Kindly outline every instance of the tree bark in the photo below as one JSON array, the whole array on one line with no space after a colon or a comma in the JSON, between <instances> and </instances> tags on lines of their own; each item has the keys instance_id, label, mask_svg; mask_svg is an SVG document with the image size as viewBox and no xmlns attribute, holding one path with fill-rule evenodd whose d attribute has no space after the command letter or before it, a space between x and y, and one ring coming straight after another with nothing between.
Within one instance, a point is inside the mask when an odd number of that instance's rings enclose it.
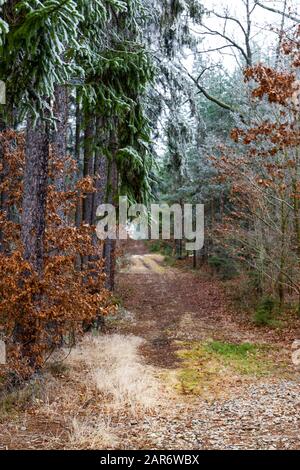
<instances>
[{"instance_id":1,"label":"tree bark","mask_svg":"<svg viewBox=\"0 0 300 470\"><path fill-rule=\"evenodd\" d=\"M89 177L94 178L94 155L95 133L95 117L87 112L85 119L84 144L84 151L83 174L84 177ZM85 194L82 203L82 222L87 225L93 225L93 193L90 192ZM82 256L82 266L87 266L89 260L89 256Z\"/></svg>"},{"instance_id":2,"label":"tree bark","mask_svg":"<svg viewBox=\"0 0 300 470\"><path fill-rule=\"evenodd\" d=\"M94 155L95 123L95 119L93 115L88 114L86 117L86 124L84 136L84 154L83 177L94 177ZM91 193L86 194L83 202L82 219L84 223L92 225L93 221L92 219L93 209L93 194Z\"/></svg>"},{"instance_id":3,"label":"tree bark","mask_svg":"<svg viewBox=\"0 0 300 470\"><path fill-rule=\"evenodd\" d=\"M0 184L2 184L7 176L7 166L6 162L4 158L4 153L2 139L0 139L0 163L1 167L0 176ZM6 217L8 216L7 195L5 191L1 191L0 194L0 210L5 212L6 213ZM0 252L3 252L7 250L7 246L6 248L5 243L3 232L4 231L0 230ZM0 133L4 132L6 126L0 115Z\"/></svg>"},{"instance_id":4,"label":"tree bark","mask_svg":"<svg viewBox=\"0 0 300 470\"><path fill-rule=\"evenodd\" d=\"M58 192L64 192L65 190L66 182L64 169L66 164L67 146L68 118L68 90L66 86L59 85L55 87L55 95L54 113L56 121L56 128L52 135L52 143L54 156L57 160L59 165L59 173L55 179L55 187Z\"/></svg>"},{"instance_id":5,"label":"tree bark","mask_svg":"<svg viewBox=\"0 0 300 470\"><path fill-rule=\"evenodd\" d=\"M96 134L98 139L98 148L95 155L94 167L95 181L95 187L96 191L93 196L93 223L96 224L96 214L98 206L105 203L107 198L108 180L108 161L106 156L104 155L101 147L104 145L103 126L103 121L101 118L97 118L96 125Z\"/></svg>"},{"instance_id":6,"label":"tree bark","mask_svg":"<svg viewBox=\"0 0 300 470\"><path fill-rule=\"evenodd\" d=\"M27 125L25 163L23 197L21 227L21 237L24 249L24 258L29 261L37 275L41 278L43 274L44 260L44 240L46 221L46 204L48 180L49 144L49 132L47 124L39 118L36 125L34 127L32 120L28 119ZM35 348L35 344L39 341L39 332L37 323L33 317L26 325L20 324L15 324L14 335L14 342L20 344L22 357L27 359L29 364L33 370L37 368L40 361L40 352ZM37 294L33 299L37 311L40 307L40 298Z\"/></svg>"},{"instance_id":7,"label":"tree bark","mask_svg":"<svg viewBox=\"0 0 300 470\"><path fill-rule=\"evenodd\" d=\"M105 287L111 291L113 291L115 287L115 276L116 254L116 240L106 239L104 245L103 251L103 255L105 262L104 271L106 275ZM117 190L117 170L115 160L112 160L110 167L110 171L109 182L111 190L111 195L108 202L113 204L114 196Z\"/></svg>"},{"instance_id":8,"label":"tree bark","mask_svg":"<svg viewBox=\"0 0 300 470\"><path fill-rule=\"evenodd\" d=\"M115 130L111 132L110 141L111 159L109 163L108 191L107 202L111 204L116 204L116 198L118 191L118 172L116 162L116 152L118 148L118 143L116 135ZM107 239L104 244L103 255L105 259L105 264L104 269L106 276L106 281L105 285L107 289L113 291L115 286L115 276L116 254L116 240Z\"/></svg>"},{"instance_id":9,"label":"tree bark","mask_svg":"<svg viewBox=\"0 0 300 470\"><path fill-rule=\"evenodd\" d=\"M78 168L78 174L79 180L82 176L81 159L81 110L77 91L76 102L76 120L75 143L75 158ZM81 198L78 198L78 202L76 206L75 223L76 227L80 227L82 220L82 202Z\"/></svg>"},{"instance_id":10,"label":"tree bark","mask_svg":"<svg viewBox=\"0 0 300 470\"><path fill-rule=\"evenodd\" d=\"M39 119L35 127L29 118L27 126L25 164L21 230L21 234L24 250L24 258L30 262L37 273L41 274L43 270L44 254L44 241L46 218L46 204L48 180L49 144L49 137L47 125Z\"/></svg>"},{"instance_id":11,"label":"tree bark","mask_svg":"<svg viewBox=\"0 0 300 470\"><path fill-rule=\"evenodd\" d=\"M94 167L95 183L95 192L93 195L93 200L92 215L93 225L97 225L97 209L101 204L105 204L107 200L108 180L108 159L104 154L102 149L105 143L104 141L105 137L103 127L103 118L97 118L96 123L97 149L95 155ZM99 252L98 259L103 258L103 252L104 244L99 242L95 231L94 236L94 244L99 246Z\"/></svg>"}]
</instances>

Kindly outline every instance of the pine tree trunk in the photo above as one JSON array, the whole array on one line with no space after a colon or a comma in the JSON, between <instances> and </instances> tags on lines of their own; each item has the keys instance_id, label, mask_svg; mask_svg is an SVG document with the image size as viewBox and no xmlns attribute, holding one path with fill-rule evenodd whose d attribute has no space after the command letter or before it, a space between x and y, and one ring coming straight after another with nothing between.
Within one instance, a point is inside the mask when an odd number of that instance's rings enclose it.
<instances>
[{"instance_id":1,"label":"pine tree trunk","mask_svg":"<svg viewBox=\"0 0 300 470\"><path fill-rule=\"evenodd\" d=\"M82 172L81 163L81 110L78 95L77 93L76 100L76 120L75 143L75 158L78 168L78 174L79 180L83 176ZM76 228L80 226L82 222L82 202L81 198L78 198L78 202L76 206L75 221Z\"/></svg>"},{"instance_id":2,"label":"pine tree trunk","mask_svg":"<svg viewBox=\"0 0 300 470\"><path fill-rule=\"evenodd\" d=\"M81 179L83 175L82 169L81 154L81 123L82 119L81 110L78 93L77 90L76 99L76 114L75 119L76 119L75 142L75 148L74 155L77 166L77 175L78 179ZM82 222L82 202L83 204L82 198L78 194L75 213L75 225L78 229ZM80 254L76 254L75 267L78 272L82 269L82 258Z\"/></svg>"},{"instance_id":3,"label":"pine tree trunk","mask_svg":"<svg viewBox=\"0 0 300 470\"><path fill-rule=\"evenodd\" d=\"M118 144L116 136L115 131L112 130L110 140L110 148L112 157L109 163L108 193L107 202L111 204L116 204L116 198L118 191L118 174L115 155L118 147ZM103 256L105 259L105 265L104 269L106 276L106 288L113 291L115 286L116 253L116 240L107 239L104 244Z\"/></svg>"},{"instance_id":4,"label":"pine tree trunk","mask_svg":"<svg viewBox=\"0 0 300 470\"><path fill-rule=\"evenodd\" d=\"M58 192L64 192L66 188L65 167L66 169L67 142L68 120L68 90L66 86L55 86L55 96L54 113L56 121L56 128L52 135L52 143L54 156L59 166L59 172L55 179L55 187ZM58 212L60 217L64 219L63 209L59 208Z\"/></svg>"},{"instance_id":5,"label":"pine tree trunk","mask_svg":"<svg viewBox=\"0 0 300 470\"><path fill-rule=\"evenodd\" d=\"M84 133L84 152L83 177L90 177L94 178L94 161L95 127L95 119L93 115L87 114L85 119L86 125ZM93 193L86 193L84 198L82 202L82 222L87 225L92 225L93 221ZM89 256L82 256L82 265L86 267L89 261Z\"/></svg>"},{"instance_id":6,"label":"pine tree trunk","mask_svg":"<svg viewBox=\"0 0 300 470\"><path fill-rule=\"evenodd\" d=\"M197 251L195 250L193 250L193 269L197 269Z\"/></svg>"},{"instance_id":7,"label":"pine tree trunk","mask_svg":"<svg viewBox=\"0 0 300 470\"><path fill-rule=\"evenodd\" d=\"M21 234L24 250L24 258L30 262L34 270L41 279L43 274L44 260L44 240L46 221L46 204L48 180L49 140L49 134L47 125L39 119L34 128L30 118L27 124L26 143L25 164L23 198L21 228ZM37 323L33 317L25 326L22 324L16 324L14 331L14 341L21 346L20 350L23 358L27 359L29 364L33 370L37 368L41 362L40 351L36 346L39 340L39 331ZM40 301L39 296L34 296L33 301L38 312Z\"/></svg>"},{"instance_id":8,"label":"pine tree trunk","mask_svg":"<svg viewBox=\"0 0 300 470\"><path fill-rule=\"evenodd\" d=\"M96 214L98 206L105 203L107 198L108 180L108 164L107 157L103 153L101 147L104 142L101 136L103 133L103 120L99 117L96 122L96 134L99 139L98 143L101 149L97 149L95 156L94 168L95 180L95 187L96 191L93 196L93 224L96 225Z\"/></svg>"},{"instance_id":9,"label":"pine tree trunk","mask_svg":"<svg viewBox=\"0 0 300 470\"><path fill-rule=\"evenodd\" d=\"M294 226L296 245L297 262L299 271L300 271L300 206L298 196L297 198L298 193L297 176L299 169L299 159L297 154L296 165L296 174L293 178L292 180L294 196L293 206L293 210ZM298 312L300 316L300 288L298 288Z\"/></svg>"},{"instance_id":10,"label":"pine tree trunk","mask_svg":"<svg viewBox=\"0 0 300 470\"><path fill-rule=\"evenodd\" d=\"M4 153L2 139L0 139L0 183L1 185L4 181L7 175L7 166L4 157ZM0 210L6 213L6 215L8 210L7 203L7 195L5 191L1 191L0 194ZM6 248L2 230L0 230L0 252L4 252L7 251L7 246ZM0 116L0 133L4 132L6 126L5 125L4 121L3 121Z\"/></svg>"},{"instance_id":11,"label":"pine tree trunk","mask_svg":"<svg viewBox=\"0 0 300 470\"><path fill-rule=\"evenodd\" d=\"M94 176L94 150L95 128L95 119L93 115L88 115L86 118L86 124L84 138L84 159L83 176L85 177L89 176L93 178ZM87 224L92 225L93 203L93 193L88 193L85 198L83 202L83 207L82 216L83 222Z\"/></svg>"},{"instance_id":12,"label":"pine tree trunk","mask_svg":"<svg viewBox=\"0 0 300 470\"><path fill-rule=\"evenodd\" d=\"M34 128L32 121L28 120L26 139L26 150L24 180L23 199L21 229L21 235L24 248L24 258L30 262L37 273L41 274L43 270L44 254L44 241L46 218L46 205L48 178L49 144L49 138L47 125L39 119Z\"/></svg>"},{"instance_id":13,"label":"pine tree trunk","mask_svg":"<svg viewBox=\"0 0 300 470\"><path fill-rule=\"evenodd\" d=\"M116 240L106 239L104 244L103 255L105 262L104 270L106 277L105 287L111 291L113 291L115 286L115 276L116 254ZM117 183L118 179L117 174L117 170L115 160L111 161L110 169L109 182L111 194L109 198L109 202L113 203L115 195L117 191Z\"/></svg>"},{"instance_id":14,"label":"pine tree trunk","mask_svg":"<svg viewBox=\"0 0 300 470\"><path fill-rule=\"evenodd\" d=\"M101 133L103 139L103 123L101 118L98 118L96 122L96 131L97 141L98 147L95 153L94 166L95 188L95 192L93 193L92 206L92 223L95 228L97 224L97 210L100 205L106 203L107 199L108 175L108 164L107 157L103 154L102 149ZM97 248L97 253L95 256L91 257L90 261L98 261L103 258L103 249L104 245L103 242L98 239L96 232L94 229L93 236L93 245ZM94 275L98 276L97 268L95 267Z\"/></svg>"},{"instance_id":15,"label":"pine tree trunk","mask_svg":"<svg viewBox=\"0 0 300 470\"><path fill-rule=\"evenodd\" d=\"M95 153L94 165L95 185L95 193L93 194L92 215L92 221L94 226L96 227L97 221L97 208L102 204L106 203L107 198L108 176L108 163L107 158L103 153L102 148L104 145L104 141L105 133L102 118L98 117L96 120L96 129L97 149ZM96 255L89 260L94 263L92 274L95 278L99 277L102 273L96 263L104 257L104 243L97 238L96 229L93 234L93 243L96 248ZM101 330L105 325L103 314L99 311L97 318L93 326Z\"/></svg>"}]
</instances>

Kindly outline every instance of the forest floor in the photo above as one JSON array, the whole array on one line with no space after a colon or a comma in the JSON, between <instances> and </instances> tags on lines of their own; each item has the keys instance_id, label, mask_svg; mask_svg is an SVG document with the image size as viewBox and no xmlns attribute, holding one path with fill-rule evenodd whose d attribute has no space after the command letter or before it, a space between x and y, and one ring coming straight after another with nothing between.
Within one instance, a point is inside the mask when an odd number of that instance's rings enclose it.
<instances>
[{"instance_id":1,"label":"forest floor","mask_svg":"<svg viewBox=\"0 0 300 470\"><path fill-rule=\"evenodd\" d=\"M143 243L130 243L118 275L116 296L120 301L119 313L107 320L104 334L89 334L68 356L63 362L53 361L43 378L35 380L22 391L8 398L0 407L0 448L9 449L253 449L300 449L300 400L299 373L291 361L291 343L298 333L295 329L275 330L255 327L232 307L222 283L188 269L168 266L161 254L150 254Z\"/></svg>"}]
</instances>

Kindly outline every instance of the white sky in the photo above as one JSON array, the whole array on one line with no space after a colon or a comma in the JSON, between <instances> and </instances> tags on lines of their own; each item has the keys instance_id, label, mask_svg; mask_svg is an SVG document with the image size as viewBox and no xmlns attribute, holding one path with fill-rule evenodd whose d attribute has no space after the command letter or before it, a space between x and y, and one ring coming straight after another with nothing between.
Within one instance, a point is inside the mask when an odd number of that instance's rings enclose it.
<instances>
[{"instance_id":1,"label":"white sky","mask_svg":"<svg viewBox=\"0 0 300 470\"><path fill-rule=\"evenodd\" d=\"M277 43L278 39L276 32L272 32L270 28L279 29L281 24L281 16L266 10L256 5L252 15L252 38L267 54L269 49ZM243 0L203 0L202 3L207 10L213 10L221 14L227 9L228 14L239 19L243 25L246 25L245 16L246 9ZM233 54L233 50L227 48L220 52L213 52L209 54L210 59L215 62L219 62L221 58L223 64L230 69L237 67L237 61ZM227 41L217 36L208 36L202 35L203 41L199 47L200 51L219 47L226 44ZM228 20L226 26L226 34L240 44L243 44L243 34L239 26L235 23ZM210 28L221 32L223 30L224 20L218 18L213 15L204 19L204 23ZM283 10L284 4L284 0L261 0L262 3L278 10ZM287 6L291 12L296 12L300 13L300 0L287 0ZM296 24L285 18L285 26ZM250 0L251 8L254 4L254 0ZM200 27L195 31L203 31ZM191 64L189 59L187 63Z\"/></svg>"},{"instance_id":2,"label":"white sky","mask_svg":"<svg viewBox=\"0 0 300 470\"><path fill-rule=\"evenodd\" d=\"M281 15L275 14L256 5L252 15L252 38L265 55L269 55L272 50L274 51L278 45L278 35L275 31L280 29L282 19ZM203 7L208 10L213 10L222 15L226 9L229 15L239 19L243 25L246 25L244 0L202 0ZM227 48L220 52L203 53L203 59L207 62L221 64L226 67L229 71L233 71L237 66L244 68L245 63L238 64L237 60L232 53L237 51ZM227 41L220 37L209 35L210 36L200 35L203 39L198 49L203 51L225 45ZM244 36L239 26L232 21L228 21L226 27L226 34L238 43L243 45ZM223 32L224 20L211 15L210 17L204 16L203 22L211 29ZM190 51L186 53L185 58L182 63L189 72L193 74L194 54ZM284 6L284 0L260 0L260 2L278 10L282 11ZM290 8L290 12L300 14L300 0L287 0L287 7ZM157 150L159 154L163 154L165 147L163 140L157 146ZM191 26L196 33L205 31L202 27ZM288 27L296 23L285 18L285 26ZM254 4L254 0L250 0L251 8ZM273 26L274 31L270 31Z\"/></svg>"}]
</instances>

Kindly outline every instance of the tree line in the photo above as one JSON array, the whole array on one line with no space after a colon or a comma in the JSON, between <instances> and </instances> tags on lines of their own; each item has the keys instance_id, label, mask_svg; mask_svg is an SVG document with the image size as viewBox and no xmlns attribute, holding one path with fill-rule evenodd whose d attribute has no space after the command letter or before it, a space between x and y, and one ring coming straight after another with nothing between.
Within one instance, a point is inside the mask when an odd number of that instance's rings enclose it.
<instances>
[{"instance_id":1,"label":"tree line","mask_svg":"<svg viewBox=\"0 0 300 470\"><path fill-rule=\"evenodd\" d=\"M102 322L103 315L115 310L113 295L115 280L117 246L114 240L99 241L95 234L97 207L103 203L117 203L119 195L128 196L130 202L148 203L152 200L204 203L206 214L206 240L204 248L194 255L194 265L207 265L225 277L246 273L258 298L272 297L282 305L290 298L299 297L299 110L298 106L299 48L298 13L284 0L278 10L255 0L240 0L241 11L207 8L204 0L31 0L0 0L0 78L6 85L6 105L0 105L0 331L6 342L9 360L5 370L14 382L40 368L55 349L64 343L73 344L77 334ZM269 31L277 40L266 50L256 42L255 17L258 9L278 17L278 26ZM176 256L184 257L184 242L174 240ZM224 65L228 54L236 64L230 68Z\"/></svg>"},{"instance_id":2,"label":"tree line","mask_svg":"<svg viewBox=\"0 0 300 470\"><path fill-rule=\"evenodd\" d=\"M187 46L193 54L192 66L187 62L188 52L179 49L169 68L170 77L168 91L165 96L166 110L160 129L164 139L164 151L160 168L160 197L172 203L205 203L205 247L193 255L193 266L206 268L223 279L239 279L236 293L243 308L255 311L255 322L272 325L273 314L290 310L296 313L299 309L299 162L299 13L294 2L280 1L276 10L267 3L250 0L240 0L238 10L233 5L226 8L221 6L203 10L200 23L194 30L195 42ZM188 256L183 242L174 240L174 252L179 259ZM259 16L263 14L267 16L258 24ZM256 39L262 33L261 40Z\"/></svg>"},{"instance_id":3,"label":"tree line","mask_svg":"<svg viewBox=\"0 0 300 470\"><path fill-rule=\"evenodd\" d=\"M113 290L115 266L115 241L107 240L104 244L97 240L93 228L96 222L96 209L100 203L113 202L121 189L134 201L148 197L151 156L149 151L150 127L141 101L147 84L153 77L153 66L145 45L140 36L140 27L146 13L140 1L65 0L25 1L8 0L1 3L0 75L6 86L6 105L1 107L0 129L1 133L0 159L1 163L1 223L0 227L1 247L0 261L1 267L0 295L1 309L1 325L8 345L10 362L22 364L23 370L40 368L45 359L45 352L50 351L67 335L72 339L81 328L101 320L102 315L113 309L109 292Z\"/></svg>"}]
</instances>

